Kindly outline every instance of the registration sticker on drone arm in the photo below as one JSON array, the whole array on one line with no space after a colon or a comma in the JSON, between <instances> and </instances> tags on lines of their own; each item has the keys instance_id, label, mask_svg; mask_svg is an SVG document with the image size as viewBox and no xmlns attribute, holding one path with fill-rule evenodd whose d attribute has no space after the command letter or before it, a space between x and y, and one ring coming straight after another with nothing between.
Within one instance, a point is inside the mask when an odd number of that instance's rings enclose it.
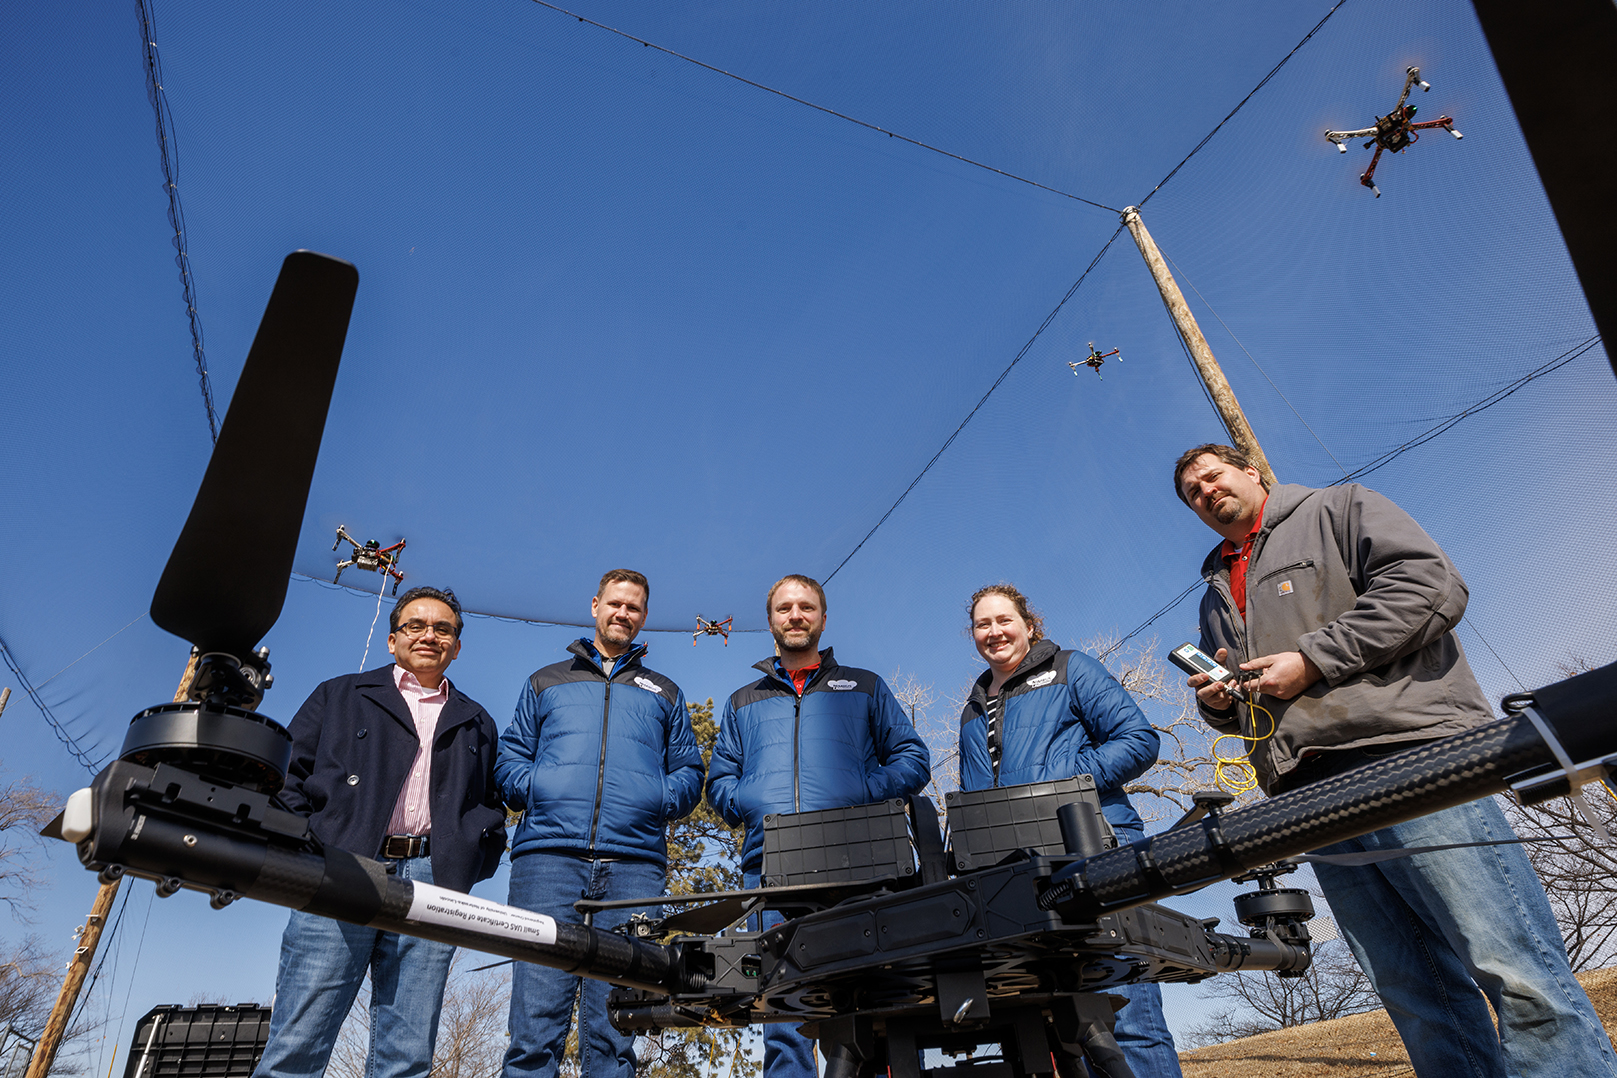
<instances>
[{"instance_id":1,"label":"registration sticker on drone arm","mask_svg":"<svg viewBox=\"0 0 1617 1078\"><path fill-rule=\"evenodd\" d=\"M557 923L551 917L420 882L412 882L413 895L406 919L412 922L452 927L522 939L547 945L555 944Z\"/></svg>"}]
</instances>

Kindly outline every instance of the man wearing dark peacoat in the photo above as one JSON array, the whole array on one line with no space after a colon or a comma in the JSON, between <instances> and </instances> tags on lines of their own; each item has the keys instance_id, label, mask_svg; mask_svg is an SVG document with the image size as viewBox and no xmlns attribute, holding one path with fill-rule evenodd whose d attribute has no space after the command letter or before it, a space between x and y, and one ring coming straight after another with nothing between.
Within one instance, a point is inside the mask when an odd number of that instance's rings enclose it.
<instances>
[{"instance_id":1,"label":"man wearing dark peacoat","mask_svg":"<svg viewBox=\"0 0 1617 1078\"><path fill-rule=\"evenodd\" d=\"M326 681L315 690L290 723L293 745L283 802L309 819L311 830L325 845L387 862L388 870L420 889L435 886L463 892L495 871L505 844L504 813L493 774L498 729L484 709L453 686L443 674L460 652L463 621L453 593L418 587L404 594L391 614L388 643L395 665ZM269 1040L254 1074L259 1078L322 1078L340 1028L368 974L371 981L369 1078L425 1078L429 1074L453 946L295 912L283 936Z\"/></svg>"},{"instance_id":2,"label":"man wearing dark peacoat","mask_svg":"<svg viewBox=\"0 0 1617 1078\"><path fill-rule=\"evenodd\" d=\"M317 687L288 727L294 739L287 786L281 796L289 809L309 817L311 830L324 844L376 857L418 745L414 724L390 666L334 678ZM432 756L432 867L435 884L462 892L494 873L505 846L504 811L492 773L498 738L496 725L483 707L450 684L435 735Z\"/></svg>"}]
</instances>

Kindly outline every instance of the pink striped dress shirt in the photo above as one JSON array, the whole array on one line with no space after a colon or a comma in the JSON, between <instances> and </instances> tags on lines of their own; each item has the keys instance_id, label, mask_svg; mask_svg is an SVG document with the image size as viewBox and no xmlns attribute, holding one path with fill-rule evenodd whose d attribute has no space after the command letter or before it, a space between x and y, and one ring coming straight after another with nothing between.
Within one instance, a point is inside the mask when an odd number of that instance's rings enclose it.
<instances>
[{"instance_id":1,"label":"pink striped dress shirt","mask_svg":"<svg viewBox=\"0 0 1617 1078\"><path fill-rule=\"evenodd\" d=\"M406 781L389 822L388 834L425 835L432 831L430 802L431 762L432 746L440 714L448 698L449 683L446 677L435 690L425 689L414 674L395 664L393 672L396 684L410 712L419 740L419 746Z\"/></svg>"}]
</instances>

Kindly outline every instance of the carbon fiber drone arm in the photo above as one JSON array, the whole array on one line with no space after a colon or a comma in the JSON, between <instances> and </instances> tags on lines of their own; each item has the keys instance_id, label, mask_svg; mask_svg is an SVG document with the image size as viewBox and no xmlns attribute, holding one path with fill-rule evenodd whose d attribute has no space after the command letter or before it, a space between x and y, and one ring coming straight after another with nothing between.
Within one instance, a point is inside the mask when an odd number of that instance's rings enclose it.
<instances>
[{"instance_id":1,"label":"carbon fiber drone arm","mask_svg":"<svg viewBox=\"0 0 1617 1078\"><path fill-rule=\"evenodd\" d=\"M159 895L172 895L183 887L210 893L216 908L244 897L356 924L476 949L633 988L660 992L690 990L701 985L685 975L679 949L582 925L555 922L524 911L398 878L383 863L334 848L319 850L301 817L276 807L266 794L205 779L164 763L152 768L121 760L104 769L87 792L93 800L93 824L77 844L80 860L108 880L127 873L156 881ZM457 917L435 916L428 903L447 899L461 911Z\"/></svg>"},{"instance_id":2,"label":"carbon fiber drone arm","mask_svg":"<svg viewBox=\"0 0 1617 1078\"><path fill-rule=\"evenodd\" d=\"M1523 714L1492 723L1229 813L1209 815L1194 826L1181 827L1075 864L1056 874L1041 904L1077 921L1187 891L1256 866L1503 791L1514 785L1549 785L1564 793L1570 782L1530 718ZM1593 778L1617 749L1617 663L1535 692L1537 713L1581 770L1581 780Z\"/></svg>"}]
</instances>

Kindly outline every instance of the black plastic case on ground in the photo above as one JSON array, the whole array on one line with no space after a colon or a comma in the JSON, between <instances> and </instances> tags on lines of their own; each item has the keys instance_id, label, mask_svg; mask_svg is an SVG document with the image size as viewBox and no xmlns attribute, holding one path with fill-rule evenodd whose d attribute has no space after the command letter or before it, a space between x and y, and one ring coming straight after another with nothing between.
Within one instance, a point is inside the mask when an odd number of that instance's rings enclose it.
<instances>
[{"instance_id":1,"label":"black plastic case on ground","mask_svg":"<svg viewBox=\"0 0 1617 1078\"><path fill-rule=\"evenodd\" d=\"M891 799L874 804L792 814L771 814L764 817L763 885L786 886L798 884L856 882L891 877L913 877L916 865L904 799Z\"/></svg>"},{"instance_id":2,"label":"black plastic case on ground","mask_svg":"<svg viewBox=\"0 0 1617 1078\"><path fill-rule=\"evenodd\" d=\"M126 1062L125 1078L250 1078L267 1043L271 1008L255 1004L182 1006L175 1004L154 1007L137 1025Z\"/></svg>"},{"instance_id":3,"label":"black plastic case on ground","mask_svg":"<svg viewBox=\"0 0 1617 1078\"><path fill-rule=\"evenodd\" d=\"M964 872L992 866L1017 849L1032 849L1041 854L1056 855L1066 852L1056 815L1060 805L1083 799L1099 804L1093 779L1087 774L1055 781L948 793L945 798L949 832L949 862L953 871Z\"/></svg>"}]
</instances>

